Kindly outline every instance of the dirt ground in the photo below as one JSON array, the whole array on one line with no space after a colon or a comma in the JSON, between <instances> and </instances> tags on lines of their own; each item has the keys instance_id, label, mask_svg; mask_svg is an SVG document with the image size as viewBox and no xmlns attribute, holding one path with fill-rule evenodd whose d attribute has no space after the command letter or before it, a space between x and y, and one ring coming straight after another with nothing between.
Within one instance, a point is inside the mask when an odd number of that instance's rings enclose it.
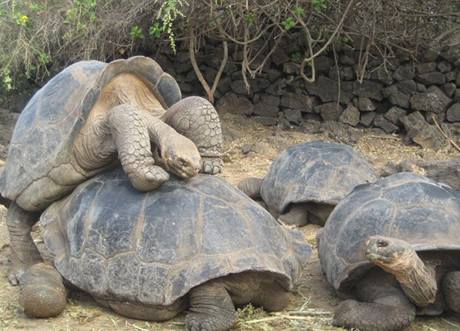
<instances>
[{"instance_id":1,"label":"dirt ground","mask_svg":"<svg viewBox=\"0 0 460 331\"><path fill-rule=\"evenodd\" d=\"M247 176L264 176L271 162L280 151L293 144L313 140L331 140L350 144L365 155L377 168L381 168L389 161L396 161L410 158L414 159L435 160L458 158L460 154L454 148L449 146L437 152L424 150L414 145L408 146L403 143L401 137L394 135L386 135L374 130L360 130L341 128L328 130L316 124L307 125L303 130L287 130L265 127L243 117L223 113L222 119L225 142L224 154L225 168L222 176L234 185ZM18 288L10 286L7 280L7 275L10 265L8 240L5 222L0 221L0 330L163 330L183 330L183 315L165 323L151 323L123 318L106 309L100 307L86 294L79 292L71 292L68 305L64 312L58 318L37 320L26 318L18 303ZM316 250L293 297L291 305L284 311L273 314L268 314L261 310L250 306L238 311L239 317L234 330L343 330L331 326L331 318L334 308L340 301L322 277ZM423 330L434 331L460 330L460 318L444 315L436 318L418 318L407 331ZM311 244L315 247L315 236L319 226L309 225L300 229ZM0 206L0 220L5 217L6 210ZM11 132L2 128L3 138Z\"/></svg>"}]
</instances>

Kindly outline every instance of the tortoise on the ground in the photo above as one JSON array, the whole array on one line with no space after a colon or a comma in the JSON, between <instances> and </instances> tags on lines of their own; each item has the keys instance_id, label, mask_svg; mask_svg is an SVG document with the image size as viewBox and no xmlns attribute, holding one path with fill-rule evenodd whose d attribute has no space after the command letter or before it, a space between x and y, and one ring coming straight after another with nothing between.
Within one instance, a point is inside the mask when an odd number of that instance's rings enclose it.
<instances>
[{"instance_id":1,"label":"tortoise on the ground","mask_svg":"<svg viewBox=\"0 0 460 331\"><path fill-rule=\"evenodd\" d=\"M460 314L460 193L445 185L412 173L399 173L379 180L373 184L366 184L358 187L337 205L318 237L318 248L322 269L329 283L340 293L348 295L354 298L342 302L335 311L334 321L336 325L367 331L384 331L399 330L409 325L417 314L436 315L448 309Z\"/></svg>"},{"instance_id":2,"label":"tortoise on the ground","mask_svg":"<svg viewBox=\"0 0 460 331\"><path fill-rule=\"evenodd\" d=\"M185 182L173 179L163 184L158 190L142 193L133 189L122 171L116 170L98 176L80 185L67 197L53 204L43 213L39 224L43 226L44 241L54 262L55 270L49 265L37 264L26 272L22 286L22 300L27 315L42 317L56 315L65 307L65 293L62 282L57 286L60 275L73 285L89 293L100 303L130 318L159 321L169 319L185 309L189 311L186 318L186 330L226 330L233 325L235 317L234 305L243 305L250 302L269 311L282 309L288 302L288 291L298 280L311 252L301 233L285 227L254 201L219 177L207 175L198 175ZM38 305L36 301L49 302L46 306ZM58 292L51 291L49 287L59 288Z\"/></svg>"},{"instance_id":3,"label":"tortoise on the ground","mask_svg":"<svg viewBox=\"0 0 460 331\"><path fill-rule=\"evenodd\" d=\"M212 105L203 98L193 97L182 99L177 82L150 58L139 56L124 60L117 60L110 63L95 61L82 61L74 64L59 73L35 94L20 115L14 130L5 166L0 178L0 196L13 202L9 209L7 219L16 270L10 276L10 281L15 284L24 268L40 261L39 255L30 237L30 230L37 217L29 212L40 212L53 202L70 192L80 183L110 166L119 158L134 187L143 191L155 189L170 177L162 167L155 165L151 145L152 140L163 167L178 176L187 178L196 175L201 167L205 173L218 173L221 168L220 151L222 138L218 116Z\"/></svg>"},{"instance_id":4,"label":"tortoise on the ground","mask_svg":"<svg viewBox=\"0 0 460 331\"><path fill-rule=\"evenodd\" d=\"M358 185L375 181L377 177L373 167L357 152L352 147L342 144L323 141L312 141L291 146L280 154L272 163L267 174L263 179L253 178L248 178L239 183L238 187L252 198L256 199L261 198L274 217L278 217L287 224L302 226L309 222L324 225L334 206Z\"/></svg>"}]
</instances>

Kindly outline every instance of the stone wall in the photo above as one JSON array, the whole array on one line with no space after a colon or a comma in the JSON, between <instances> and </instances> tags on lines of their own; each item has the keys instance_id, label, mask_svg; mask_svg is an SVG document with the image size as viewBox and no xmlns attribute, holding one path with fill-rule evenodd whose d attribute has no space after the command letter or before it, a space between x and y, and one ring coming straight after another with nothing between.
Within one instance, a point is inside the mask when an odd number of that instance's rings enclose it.
<instances>
[{"instance_id":1,"label":"stone wall","mask_svg":"<svg viewBox=\"0 0 460 331\"><path fill-rule=\"evenodd\" d=\"M404 55L394 58L386 59L385 63L370 56L366 72L361 83L356 79L360 52L349 46L342 46L337 53L338 69L332 54L325 54L315 59L316 83L308 83L299 76L300 60L303 53L302 45L295 38L280 45L267 62L262 73L254 79L250 79L250 91L246 89L241 72L241 68L238 64L241 59L241 52L237 49L230 49L229 58L215 96L217 110L244 114L266 125L280 125L284 127L300 125L306 121L338 121L354 127L378 127L387 133L406 132L411 140L427 147L438 148L445 138L439 136L439 130L434 126L433 116L440 122L460 122L460 59L453 51L440 52L430 51L419 61L415 61ZM167 51L155 57L165 69L176 77L184 95L204 95L204 91L197 79L192 67L187 50L179 50L176 56ZM221 44L209 43L202 47L197 55L197 59L204 76L210 84L213 82L222 58Z\"/></svg>"}]
</instances>

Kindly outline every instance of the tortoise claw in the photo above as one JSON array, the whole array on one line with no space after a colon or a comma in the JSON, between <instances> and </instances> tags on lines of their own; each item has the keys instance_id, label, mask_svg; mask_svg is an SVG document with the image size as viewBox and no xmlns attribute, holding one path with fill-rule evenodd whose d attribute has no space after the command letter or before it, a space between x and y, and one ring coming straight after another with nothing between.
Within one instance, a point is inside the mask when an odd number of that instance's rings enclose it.
<instances>
[{"instance_id":1,"label":"tortoise claw","mask_svg":"<svg viewBox=\"0 0 460 331\"><path fill-rule=\"evenodd\" d=\"M213 157L202 157L202 173L215 175L216 174L221 173L223 169L223 162L221 158Z\"/></svg>"}]
</instances>

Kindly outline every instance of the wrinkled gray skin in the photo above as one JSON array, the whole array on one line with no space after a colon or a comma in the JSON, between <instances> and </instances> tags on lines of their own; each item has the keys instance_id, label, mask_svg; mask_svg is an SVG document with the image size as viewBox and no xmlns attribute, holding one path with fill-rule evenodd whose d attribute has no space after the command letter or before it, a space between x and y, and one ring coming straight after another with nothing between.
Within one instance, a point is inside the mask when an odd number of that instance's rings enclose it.
<instances>
[{"instance_id":1,"label":"wrinkled gray skin","mask_svg":"<svg viewBox=\"0 0 460 331\"><path fill-rule=\"evenodd\" d=\"M189 178L201 171L214 174L221 171L222 163L220 156L222 138L219 119L215 110L206 100L196 97L182 99L177 82L152 59L140 56L108 63L93 61L82 61L70 66L58 74L34 95L21 114L14 130L5 166L0 177L0 192L3 200L11 201L7 217L14 269L9 278L11 283L17 284L24 269L42 261L30 236L31 227L38 219L40 212L53 202L71 192L77 185L119 161L134 187L142 192L156 189L169 178L169 172L183 178Z\"/></svg>"},{"instance_id":2,"label":"wrinkled gray skin","mask_svg":"<svg viewBox=\"0 0 460 331\"><path fill-rule=\"evenodd\" d=\"M291 146L280 154L273 162L265 178L248 178L240 182L238 187L250 197L256 200L262 201L273 216L290 225L302 226L308 223L313 223L324 225L329 215L337 203L350 192L355 186L375 181L377 177L373 168L361 155L346 145L322 141L314 141Z\"/></svg>"},{"instance_id":3,"label":"wrinkled gray skin","mask_svg":"<svg viewBox=\"0 0 460 331\"><path fill-rule=\"evenodd\" d=\"M318 248L322 269L328 281L337 291L351 298L339 304L334 316L334 325L366 331L390 331L401 330L411 324L416 315L438 315L447 309L460 314L460 218L460 193L445 185L411 173L399 173L379 180L375 183L358 187L335 207L324 228L318 235Z\"/></svg>"},{"instance_id":4,"label":"wrinkled gray skin","mask_svg":"<svg viewBox=\"0 0 460 331\"><path fill-rule=\"evenodd\" d=\"M41 217L44 241L56 269L46 264L35 265L25 276L27 281L21 284L22 290L21 301L27 315L35 317L47 317L55 315L64 309L65 293L63 285L56 282L61 276L73 285L89 293L101 304L131 318L159 321L170 319L186 308L188 312L185 321L185 330L202 330L213 331L229 329L235 322L235 306L252 303L269 311L281 310L289 301L288 291L298 281L312 251L301 233L281 226L270 214L238 190L219 177L200 174L186 182L172 179L154 191L143 193L133 190L123 172L117 169L94 178L80 185L71 195L49 207ZM48 306L38 305L42 301L49 302Z\"/></svg>"}]
</instances>

